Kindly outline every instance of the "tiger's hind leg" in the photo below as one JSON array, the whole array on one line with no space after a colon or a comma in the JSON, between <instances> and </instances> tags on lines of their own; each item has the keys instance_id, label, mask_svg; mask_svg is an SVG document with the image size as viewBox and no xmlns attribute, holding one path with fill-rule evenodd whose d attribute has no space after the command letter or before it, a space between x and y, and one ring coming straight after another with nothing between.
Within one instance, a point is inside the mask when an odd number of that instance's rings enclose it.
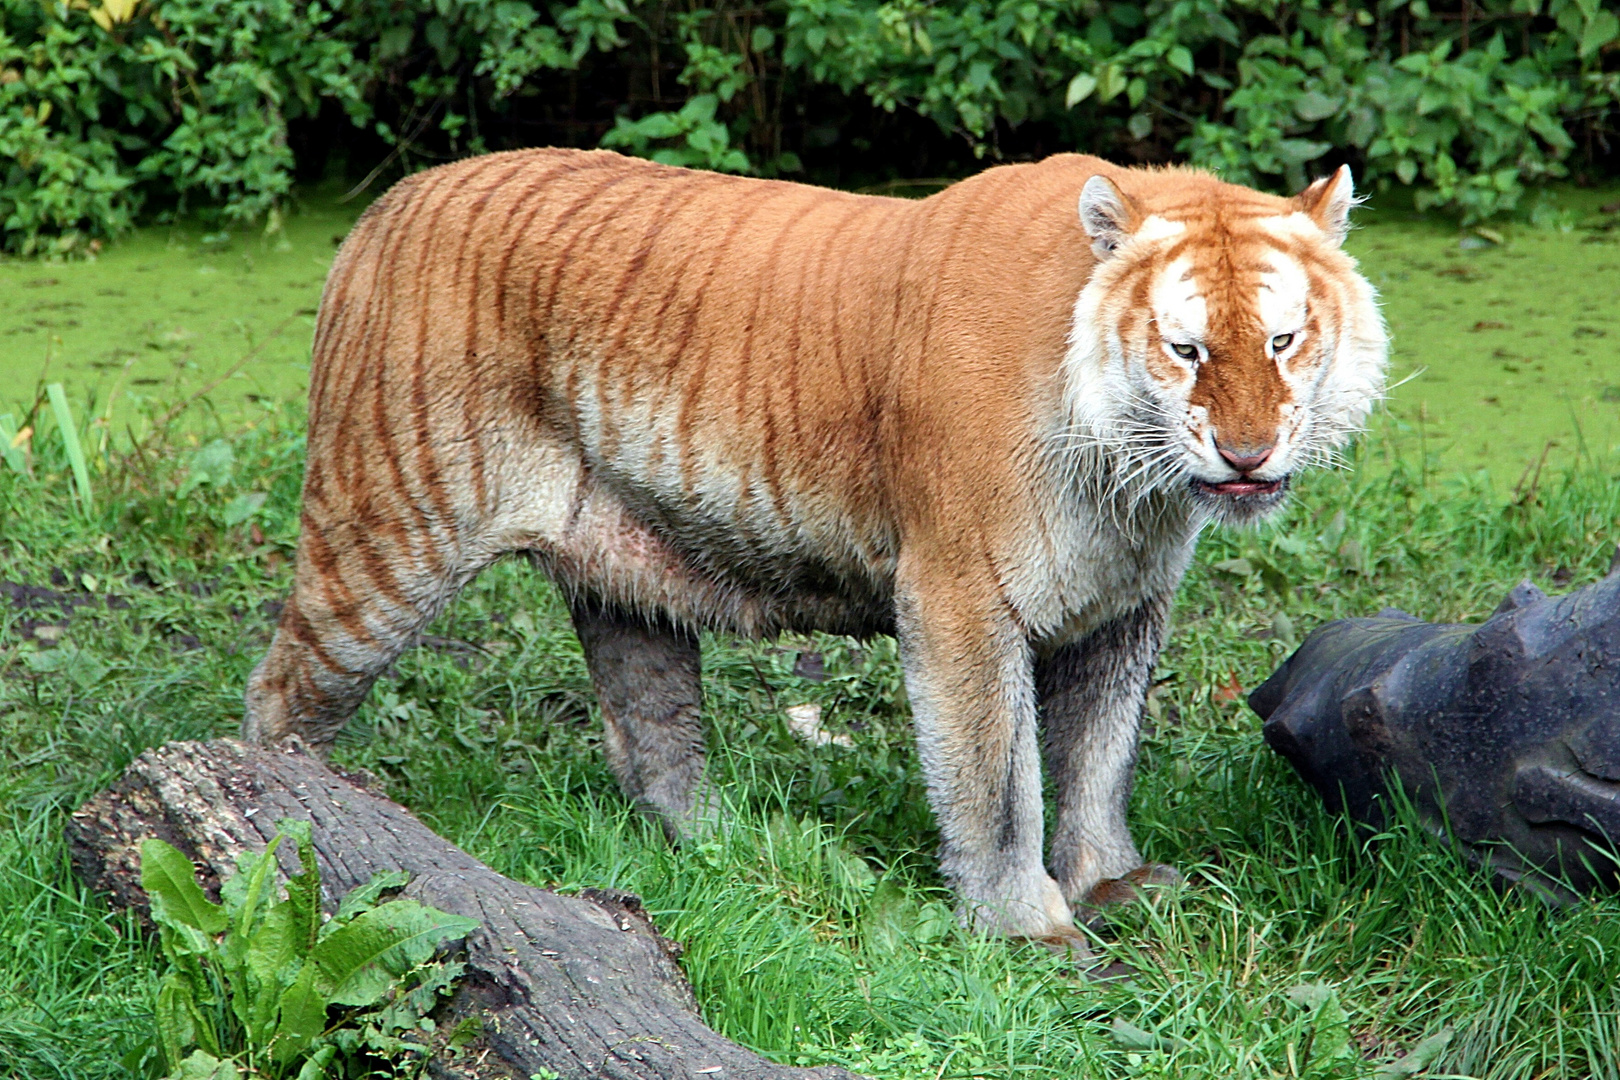
<instances>
[{"instance_id":1,"label":"tiger's hind leg","mask_svg":"<svg viewBox=\"0 0 1620 1080\"><path fill-rule=\"evenodd\" d=\"M419 632L486 563L461 566L454 545L441 543L426 530L408 538L319 513L308 500L299 544L294 589L283 610L270 649L249 677L241 735L244 741L268 744L294 734L323 755L379 677L415 641Z\"/></svg>"},{"instance_id":2,"label":"tiger's hind leg","mask_svg":"<svg viewBox=\"0 0 1620 1080\"><path fill-rule=\"evenodd\" d=\"M713 827L719 811L718 796L706 776L705 742L700 715L701 693L699 644L695 635L673 626L653 624L615 607L582 597L570 604L572 620L582 647L603 718L606 756L626 796L640 806L657 814L670 841L702 834Z\"/></svg>"}]
</instances>

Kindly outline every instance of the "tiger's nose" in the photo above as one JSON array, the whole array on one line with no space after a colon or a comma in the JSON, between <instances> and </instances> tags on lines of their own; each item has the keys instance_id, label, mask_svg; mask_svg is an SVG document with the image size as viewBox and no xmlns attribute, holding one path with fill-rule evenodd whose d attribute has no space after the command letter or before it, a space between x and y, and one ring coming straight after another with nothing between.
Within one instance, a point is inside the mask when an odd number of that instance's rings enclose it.
<instances>
[{"instance_id":1,"label":"tiger's nose","mask_svg":"<svg viewBox=\"0 0 1620 1080\"><path fill-rule=\"evenodd\" d=\"M1269 458L1274 448L1274 444L1258 448L1246 447L1229 448L1216 442L1216 448L1221 457L1241 474L1248 474L1262 467Z\"/></svg>"}]
</instances>

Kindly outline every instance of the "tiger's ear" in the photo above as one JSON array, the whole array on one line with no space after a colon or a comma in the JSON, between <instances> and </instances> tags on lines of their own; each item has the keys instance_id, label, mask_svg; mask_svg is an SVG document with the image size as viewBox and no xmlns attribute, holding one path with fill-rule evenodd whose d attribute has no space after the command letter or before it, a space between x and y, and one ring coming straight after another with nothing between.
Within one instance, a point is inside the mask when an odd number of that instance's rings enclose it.
<instances>
[{"instance_id":1,"label":"tiger's ear","mask_svg":"<svg viewBox=\"0 0 1620 1080\"><path fill-rule=\"evenodd\" d=\"M1341 243L1348 231L1350 210L1358 203L1354 191L1352 174L1348 165L1342 165L1332 176L1316 180L1295 198L1296 209L1310 217L1335 244Z\"/></svg>"},{"instance_id":2,"label":"tiger's ear","mask_svg":"<svg viewBox=\"0 0 1620 1080\"><path fill-rule=\"evenodd\" d=\"M1107 178L1101 175L1093 175L1083 186L1079 199L1079 215L1083 228L1092 241L1093 252L1099 260L1107 260L1133 234L1143 219L1134 201Z\"/></svg>"}]
</instances>

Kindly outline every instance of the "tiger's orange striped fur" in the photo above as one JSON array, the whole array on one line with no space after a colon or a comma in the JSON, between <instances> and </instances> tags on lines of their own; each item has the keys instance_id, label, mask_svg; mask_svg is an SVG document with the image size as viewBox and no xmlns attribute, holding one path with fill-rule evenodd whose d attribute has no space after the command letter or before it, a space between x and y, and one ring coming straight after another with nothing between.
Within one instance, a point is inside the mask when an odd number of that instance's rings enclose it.
<instances>
[{"instance_id":1,"label":"tiger's orange striped fur","mask_svg":"<svg viewBox=\"0 0 1620 1080\"><path fill-rule=\"evenodd\" d=\"M920 202L682 170L603 152L540 150L494 154L431 170L400 183L365 214L339 252L325 289L314 344L304 505L294 593L248 690L245 737L330 743L378 675L468 580L504 552L530 551L568 596L602 706L609 757L628 794L664 815L673 833L700 826L715 797L704 781L696 632L705 627L758 636L791 629L899 636L925 777L942 831L942 867L962 896L964 918L987 930L1076 943L1070 905L1142 864L1124 823L1142 703L1172 595L1207 520L1255 518L1281 501L1290 475L1352 432L1381 389L1385 338L1370 289L1338 245L1352 196L1346 171L1289 201L1184 170L1130 171L1081 155L992 169ZM1059 802L1049 864L1043 863L1040 744Z\"/></svg>"}]
</instances>

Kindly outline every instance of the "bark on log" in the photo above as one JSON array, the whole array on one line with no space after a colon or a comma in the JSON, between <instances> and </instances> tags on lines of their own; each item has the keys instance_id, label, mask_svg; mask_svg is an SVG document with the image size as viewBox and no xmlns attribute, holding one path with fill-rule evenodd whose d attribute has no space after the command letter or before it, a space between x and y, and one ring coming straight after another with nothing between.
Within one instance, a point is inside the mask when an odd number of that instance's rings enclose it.
<instances>
[{"instance_id":1,"label":"bark on log","mask_svg":"<svg viewBox=\"0 0 1620 1080\"><path fill-rule=\"evenodd\" d=\"M295 745L271 749L218 739L209 743L175 742L142 754L113 788L86 802L72 817L66 832L76 869L116 905L145 911L147 901L139 885L138 844L153 835L174 844L202 868L206 887L233 873L239 853L263 849L283 817L311 820L327 906L380 870L404 869L412 878L403 893L440 909L478 919L484 927L467 938L467 976L439 1018L441 1032L473 1013L483 1020L483 1034L469 1052L435 1060L432 1073L447 1078L548 1076L619 1080L854 1080L853 1074L834 1067L807 1069L777 1065L713 1032L701 1020L689 985L676 963L680 947L659 935L635 896L597 889L570 898L509 880L434 834L398 805L367 789L365 778L345 778ZM297 872L291 850L282 846L283 870Z\"/></svg>"}]
</instances>

